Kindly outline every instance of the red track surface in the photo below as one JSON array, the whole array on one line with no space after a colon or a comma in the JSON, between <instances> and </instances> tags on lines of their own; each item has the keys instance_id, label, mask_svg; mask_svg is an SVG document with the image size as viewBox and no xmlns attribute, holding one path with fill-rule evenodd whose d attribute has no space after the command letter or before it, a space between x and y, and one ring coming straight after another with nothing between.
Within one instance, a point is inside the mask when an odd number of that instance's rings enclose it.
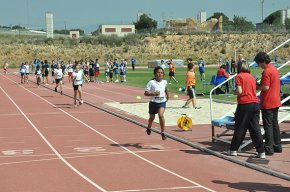
<instances>
[{"instance_id":1,"label":"red track surface","mask_svg":"<svg viewBox=\"0 0 290 192\"><path fill-rule=\"evenodd\" d=\"M143 128L85 104L76 108L72 106L73 100L70 98L43 87L37 88L34 83L24 84L19 84L19 77L9 74L5 76L0 74L0 118L1 122L0 131L0 191L7 192L52 192L129 191L178 191L182 192L215 191L290 191L290 182L246 168L196 150L170 139L162 141L160 135L153 133L148 137ZM144 90L125 86L118 84L84 84L84 99L103 107L105 106L104 102L115 101L128 102L134 100L136 95L141 95ZM66 82L64 93L72 95L72 87ZM132 116L140 122L146 123L146 121Z\"/></svg>"}]
</instances>

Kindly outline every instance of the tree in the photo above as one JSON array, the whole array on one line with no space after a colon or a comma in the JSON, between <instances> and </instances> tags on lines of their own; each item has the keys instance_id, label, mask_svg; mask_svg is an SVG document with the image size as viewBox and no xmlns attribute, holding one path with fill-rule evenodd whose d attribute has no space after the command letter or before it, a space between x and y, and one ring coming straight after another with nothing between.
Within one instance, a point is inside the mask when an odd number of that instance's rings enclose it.
<instances>
[{"instance_id":1,"label":"tree","mask_svg":"<svg viewBox=\"0 0 290 192\"><path fill-rule=\"evenodd\" d=\"M234 15L233 21L234 27L235 30L238 31L242 31L240 32L255 30L255 27L253 23L249 21L247 21L245 17L242 17Z\"/></svg>"},{"instance_id":2,"label":"tree","mask_svg":"<svg viewBox=\"0 0 290 192\"><path fill-rule=\"evenodd\" d=\"M263 23L272 24L277 23L281 23L281 11L279 11L281 10L277 11L269 15L269 16L264 19Z\"/></svg>"},{"instance_id":3,"label":"tree","mask_svg":"<svg viewBox=\"0 0 290 192\"><path fill-rule=\"evenodd\" d=\"M289 32L290 28L290 18L286 18L285 20L285 24L286 30L288 30Z\"/></svg>"},{"instance_id":4,"label":"tree","mask_svg":"<svg viewBox=\"0 0 290 192\"><path fill-rule=\"evenodd\" d=\"M134 23L136 29L138 30L142 30L146 29L151 31L152 29L156 29L157 27L157 21L152 19L153 18L150 18L147 14L143 14L142 16L141 14L139 21Z\"/></svg>"}]
</instances>

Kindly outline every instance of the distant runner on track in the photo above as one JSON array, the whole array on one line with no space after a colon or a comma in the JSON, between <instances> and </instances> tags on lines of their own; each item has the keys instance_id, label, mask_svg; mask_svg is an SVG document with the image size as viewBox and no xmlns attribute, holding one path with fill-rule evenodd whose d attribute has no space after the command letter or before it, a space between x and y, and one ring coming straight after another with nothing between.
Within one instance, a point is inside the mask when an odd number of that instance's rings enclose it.
<instances>
[{"instance_id":1,"label":"distant runner on track","mask_svg":"<svg viewBox=\"0 0 290 192\"><path fill-rule=\"evenodd\" d=\"M82 93L83 78L85 78L89 83L89 80L84 74L82 70L80 70L80 65L77 63L76 62L75 70L72 75L73 86L74 92L74 102L75 108L77 105L77 94L79 94L79 105L83 104Z\"/></svg>"}]
</instances>

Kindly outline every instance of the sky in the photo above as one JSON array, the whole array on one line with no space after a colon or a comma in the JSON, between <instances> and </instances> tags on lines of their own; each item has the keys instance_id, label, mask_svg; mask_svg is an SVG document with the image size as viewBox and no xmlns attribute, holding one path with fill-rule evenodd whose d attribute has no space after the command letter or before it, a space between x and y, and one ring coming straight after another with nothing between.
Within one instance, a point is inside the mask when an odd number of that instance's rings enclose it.
<instances>
[{"instance_id":1,"label":"sky","mask_svg":"<svg viewBox=\"0 0 290 192\"><path fill-rule=\"evenodd\" d=\"M1 4L0 9L0 25L5 26L16 25L20 25L34 30L45 29L45 13L49 12L53 13L54 21L54 29L68 29L79 28L84 30L87 34L97 29L97 26L104 24L131 24L137 20L137 13L140 11L147 14L152 18L158 22L158 26L164 26L164 20L179 18L197 18L198 11L206 11L207 18L211 16L216 12L222 12L232 20L234 15L244 17L255 24L261 22L262 18L262 0L0 0ZM264 18L275 11L290 8L290 0L264 0L263 7L263 12Z\"/></svg>"}]
</instances>

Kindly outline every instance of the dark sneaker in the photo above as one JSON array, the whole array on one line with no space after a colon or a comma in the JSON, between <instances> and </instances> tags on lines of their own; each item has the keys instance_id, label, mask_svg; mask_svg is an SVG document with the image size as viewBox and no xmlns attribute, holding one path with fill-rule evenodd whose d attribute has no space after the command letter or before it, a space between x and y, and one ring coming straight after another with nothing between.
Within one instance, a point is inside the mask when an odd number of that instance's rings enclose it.
<instances>
[{"instance_id":1,"label":"dark sneaker","mask_svg":"<svg viewBox=\"0 0 290 192\"><path fill-rule=\"evenodd\" d=\"M146 130L147 135L150 135L151 134L151 130L152 129L148 128Z\"/></svg>"},{"instance_id":2,"label":"dark sneaker","mask_svg":"<svg viewBox=\"0 0 290 192\"><path fill-rule=\"evenodd\" d=\"M57 88L55 88L55 92L57 92Z\"/></svg>"},{"instance_id":3,"label":"dark sneaker","mask_svg":"<svg viewBox=\"0 0 290 192\"><path fill-rule=\"evenodd\" d=\"M164 133L161 133L162 140L166 140L167 138Z\"/></svg>"},{"instance_id":4,"label":"dark sneaker","mask_svg":"<svg viewBox=\"0 0 290 192\"><path fill-rule=\"evenodd\" d=\"M63 95L63 92L61 90L60 94Z\"/></svg>"},{"instance_id":5,"label":"dark sneaker","mask_svg":"<svg viewBox=\"0 0 290 192\"><path fill-rule=\"evenodd\" d=\"M203 107L198 106L200 107L196 107L193 109L201 109Z\"/></svg>"}]
</instances>

